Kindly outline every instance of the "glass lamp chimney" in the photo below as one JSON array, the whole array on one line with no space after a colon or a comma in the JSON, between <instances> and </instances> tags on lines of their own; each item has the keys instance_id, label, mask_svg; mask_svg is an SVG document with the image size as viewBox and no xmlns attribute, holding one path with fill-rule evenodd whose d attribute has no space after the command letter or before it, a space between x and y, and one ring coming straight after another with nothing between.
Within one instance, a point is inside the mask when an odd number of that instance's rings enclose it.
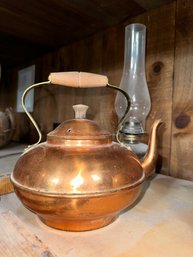
<instances>
[{"instance_id":1,"label":"glass lamp chimney","mask_svg":"<svg viewBox=\"0 0 193 257\"><path fill-rule=\"evenodd\" d=\"M129 24L125 29L125 41L124 64L123 71L121 80L120 84L120 88L127 92L130 97L131 101L131 106L129 111L120 131L122 133L125 135L140 135L145 132L146 118L149 113L151 106L151 102L145 75L145 56L146 34L146 26L142 24ZM126 102L123 96L119 92L116 97L115 103L115 107L118 117L122 117L126 108Z\"/></svg>"}]
</instances>

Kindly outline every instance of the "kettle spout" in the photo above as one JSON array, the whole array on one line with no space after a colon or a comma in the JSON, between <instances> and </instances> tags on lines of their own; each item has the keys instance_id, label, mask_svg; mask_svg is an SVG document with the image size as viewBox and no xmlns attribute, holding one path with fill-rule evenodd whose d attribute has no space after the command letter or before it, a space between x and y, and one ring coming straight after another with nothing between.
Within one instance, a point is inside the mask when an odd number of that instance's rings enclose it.
<instances>
[{"instance_id":1,"label":"kettle spout","mask_svg":"<svg viewBox=\"0 0 193 257\"><path fill-rule=\"evenodd\" d=\"M154 122L151 129L149 140L147 153L146 154L142 160L141 163L142 166L146 177L149 177L154 171L156 166L157 156L157 143L156 134L158 126L163 122L159 119Z\"/></svg>"}]
</instances>

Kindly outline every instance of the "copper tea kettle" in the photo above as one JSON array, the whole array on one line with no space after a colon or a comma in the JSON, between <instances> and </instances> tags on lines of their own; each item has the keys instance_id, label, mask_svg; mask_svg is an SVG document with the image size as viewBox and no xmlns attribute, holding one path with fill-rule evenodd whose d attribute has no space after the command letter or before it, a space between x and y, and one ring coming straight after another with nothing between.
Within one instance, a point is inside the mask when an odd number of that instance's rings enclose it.
<instances>
[{"instance_id":1,"label":"copper tea kettle","mask_svg":"<svg viewBox=\"0 0 193 257\"><path fill-rule=\"evenodd\" d=\"M112 141L112 135L107 131L101 128L94 122L85 118L87 106L82 105L74 106L76 119L69 120L64 122L58 127L47 135L47 141L33 146L21 155L15 166L11 179L17 195L23 204L29 209L36 213L40 219L47 225L58 229L70 231L81 231L90 230L102 227L114 221L119 215L121 211L129 206L134 202L141 192L143 183L148 176L154 171L156 160L156 130L161 120L155 121L150 134L149 148L147 153L143 160L139 161L134 153L124 146ZM69 72L63 73L52 73L49 77L48 83L77 87L92 87L109 85L107 77L105 76L87 73Z\"/></svg>"}]
</instances>

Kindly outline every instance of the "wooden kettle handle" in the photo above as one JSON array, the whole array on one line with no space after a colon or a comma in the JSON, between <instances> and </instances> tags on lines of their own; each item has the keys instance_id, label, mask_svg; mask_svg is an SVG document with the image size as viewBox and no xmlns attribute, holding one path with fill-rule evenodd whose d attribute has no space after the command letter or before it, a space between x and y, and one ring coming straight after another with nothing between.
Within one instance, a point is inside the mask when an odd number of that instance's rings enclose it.
<instances>
[{"instance_id":1,"label":"wooden kettle handle","mask_svg":"<svg viewBox=\"0 0 193 257\"><path fill-rule=\"evenodd\" d=\"M50 73L49 77L48 78L51 83L54 84L70 87L88 88L97 87L103 87L107 86L108 82L108 78L106 76L97 74L82 72L59 72L55 73Z\"/></svg>"}]
</instances>

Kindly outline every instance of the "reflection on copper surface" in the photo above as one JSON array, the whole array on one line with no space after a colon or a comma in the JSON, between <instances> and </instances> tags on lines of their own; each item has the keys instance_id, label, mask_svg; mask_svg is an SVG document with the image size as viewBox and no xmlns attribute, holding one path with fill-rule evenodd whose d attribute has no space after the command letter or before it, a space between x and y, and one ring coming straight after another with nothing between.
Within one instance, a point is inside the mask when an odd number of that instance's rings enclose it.
<instances>
[{"instance_id":1,"label":"reflection on copper surface","mask_svg":"<svg viewBox=\"0 0 193 257\"><path fill-rule=\"evenodd\" d=\"M72 191L75 193L80 192L80 190L78 190L80 186L84 183L84 180L82 176L81 177L82 170L81 170L77 173L79 174L70 181L70 185L72 186Z\"/></svg>"},{"instance_id":2,"label":"reflection on copper surface","mask_svg":"<svg viewBox=\"0 0 193 257\"><path fill-rule=\"evenodd\" d=\"M101 179L98 175L95 174L91 175L92 179L95 181L100 181L100 179Z\"/></svg>"},{"instance_id":3,"label":"reflection on copper surface","mask_svg":"<svg viewBox=\"0 0 193 257\"><path fill-rule=\"evenodd\" d=\"M141 192L143 183L146 177L151 174L155 166L156 155L155 144L156 128L159 122L154 126L152 137L150 143L149 152L141 164L136 155L125 147L113 142L110 133L100 129L96 123L86 120L74 120L65 122L49 134L47 142L40 144L24 153L19 159L11 176L11 180L14 186L16 194L26 207L36 213L41 220L49 226L63 230L78 231L82 231L96 229L108 225L118 217L120 213L134 202Z\"/></svg>"},{"instance_id":4,"label":"reflection on copper surface","mask_svg":"<svg viewBox=\"0 0 193 257\"><path fill-rule=\"evenodd\" d=\"M60 181L60 179L58 178L53 178L52 181L53 184L58 185Z\"/></svg>"}]
</instances>

